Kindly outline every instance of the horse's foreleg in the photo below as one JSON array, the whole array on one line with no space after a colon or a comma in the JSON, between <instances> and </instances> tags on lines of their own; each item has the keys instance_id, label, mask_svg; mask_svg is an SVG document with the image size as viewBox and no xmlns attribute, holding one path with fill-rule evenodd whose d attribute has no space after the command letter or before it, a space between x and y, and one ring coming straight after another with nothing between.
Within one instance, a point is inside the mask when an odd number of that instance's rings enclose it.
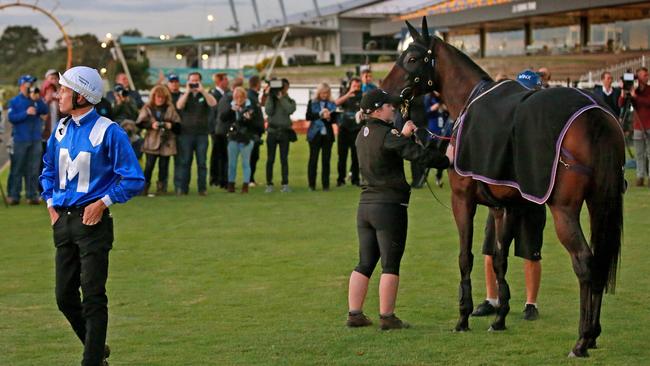
<instances>
[{"instance_id":1,"label":"horse's foreleg","mask_svg":"<svg viewBox=\"0 0 650 366\"><path fill-rule=\"evenodd\" d=\"M506 280L506 276L508 263L508 256L509 246L512 241L512 220L507 209L491 209L495 219L495 237L496 243L495 248L495 252L493 256L493 268L495 272L498 284L499 305L496 317L488 330L492 331L506 330L506 317L509 312L510 308L509 304L510 294L509 286Z\"/></svg>"},{"instance_id":2,"label":"horse's foreleg","mask_svg":"<svg viewBox=\"0 0 650 366\"><path fill-rule=\"evenodd\" d=\"M562 206L550 205L551 211L553 215L557 234L559 239L571 256L574 271L579 281L580 289L580 311L579 338L572 351L569 355L577 357L588 357L587 350L595 338L593 325L594 323L594 309L592 306L592 279L591 268L593 257L592 253L584 237L579 220L579 209L574 206Z\"/></svg>"},{"instance_id":3,"label":"horse's foreleg","mask_svg":"<svg viewBox=\"0 0 650 366\"><path fill-rule=\"evenodd\" d=\"M455 219L459 233L460 245L459 263L461 278L459 292L459 305L460 317L454 331L464 331L469 330L469 317L473 309L473 305L471 289L471 273L473 265L472 243L473 237L473 219L476 209L476 203L466 197L454 193L452 196L452 206Z\"/></svg>"}]
</instances>

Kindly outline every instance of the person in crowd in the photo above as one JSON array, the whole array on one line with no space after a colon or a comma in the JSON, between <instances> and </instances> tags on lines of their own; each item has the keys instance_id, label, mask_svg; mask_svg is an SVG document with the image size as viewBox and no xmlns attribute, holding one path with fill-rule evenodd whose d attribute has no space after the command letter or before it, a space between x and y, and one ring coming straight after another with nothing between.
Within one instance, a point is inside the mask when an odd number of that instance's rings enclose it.
<instances>
[{"instance_id":1,"label":"person in crowd","mask_svg":"<svg viewBox=\"0 0 650 366\"><path fill-rule=\"evenodd\" d=\"M178 75L171 73L167 75L167 81L166 85L170 93L172 100L174 109L178 100L182 94L180 90L180 80Z\"/></svg>"},{"instance_id":2,"label":"person in crowd","mask_svg":"<svg viewBox=\"0 0 650 366\"><path fill-rule=\"evenodd\" d=\"M137 90L132 90L126 73L118 73L115 78L114 90L116 85L120 85L124 91L123 95L128 98L135 103L136 107L138 110L143 107L144 103L141 96ZM113 105L117 104L116 103L115 93L107 93L106 98Z\"/></svg>"},{"instance_id":3,"label":"person in crowd","mask_svg":"<svg viewBox=\"0 0 650 366\"><path fill-rule=\"evenodd\" d=\"M47 203L56 251L55 260L56 301L59 309L64 315L84 347L82 365L87 366L107 365L106 359L110 353L106 340L108 316L106 285L108 275L109 255L114 237L112 217L108 207L115 203L124 203L141 191L144 184L143 174L125 133L116 123L98 115L92 106L100 101L103 93L103 83L97 70L82 66L68 69L60 78L61 87L58 98L61 112L70 115L59 122L49 140L44 158L44 167L40 180L43 187L42 197Z\"/></svg>"},{"instance_id":4,"label":"person in crowd","mask_svg":"<svg viewBox=\"0 0 650 366\"><path fill-rule=\"evenodd\" d=\"M209 174L210 176L209 181L210 185L218 186L225 189L227 188L228 154L227 149L228 141L226 135L227 131L224 125L219 123L218 115L220 106L211 109L210 119L211 123L210 127L212 142L212 148L211 153ZM214 88L209 91L218 103L229 93L229 81L227 73L217 73L213 75ZM220 108L227 108L224 100L224 107Z\"/></svg>"},{"instance_id":5,"label":"person in crowd","mask_svg":"<svg viewBox=\"0 0 650 366\"><path fill-rule=\"evenodd\" d=\"M156 194L163 194L167 193L167 188L170 157L176 155L177 151L176 142L176 136L180 131L181 126L180 122L180 118L173 103L172 97L168 89L165 86L159 85L153 88L150 93L150 100L141 110L137 120L137 124L140 129L146 130L143 146L143 151L146 156L146 163L144 172L145 180L145 187L142 195L154 195L149 193L152 174L157 160L159 160L158 171L158 180L156 186Z\"/></svg>"},{"instance_id":6,"label":"person in crowd","mask_svg":"<svg viewBox=\"0 0 650 366\"><path fill-rule=\"evenodd\" d=\"M276 153L279 147L282 180L281 181L281 191L286 193L290 192L288 177L289 168L288 163L288 158L290 142L296 141L296 135L292 127L292 121L290 117L296 110L296 102L287 94L290 86L289 81L283 78L281 90L268 90L266 99L265 110L268 117L267 138L266 187L265 193L272 193L274 188L273 177L273 170Z\"/></svg>"},{"instance_id":7,"label":"person in crowd","mask_svg":"<svg viewBox=\"0 0 650 366\"><path fill-rule=\"evenodd\" d=\"M58 101L56 97L59 87L59 73L54 69L49 69L45 74L45 78L43 83L41 86L41 93L44 101L49 108L49 112L44 121L44 126L42 135L43 147L44 149L54 126L51 126L59 120L59 114Z\"/></svg>"},{"instance_id":8,"label":"person in crowd","mask_svg":"<svg viewBox=\"0 0 650 366\"><path fill-rule=\"evenodd\" d=\"M424 96L424 106L427 122L427 126L430 132L440 137L434 141L438 146L440 151L445 151L449 141L443 139L451 136L451 124L448 118L448 114L443 105L437 92L431 92ZM435 184L439 187L443 187L442 177L444 169L436 169ZM431 135L428 139L434 139ZM427 174L425 172L425 180Z\"/></svg>"},{"instance_id":9,"label":"person in crowd","mask_svg":"<svg viewBox=\"0 0 650 366\"><path fill-rule=\"evenodd\" d=\"M619 118L621 109L618 104L618 101L621 95L621 89L613 86L613 79L612 74L608 71L606 71L601 74L601 85L597 85L594 89L594 93L601 98L614 114L614 115Z\"/></svg>"},{"instance_id":10,"label":"person in crowd","mask_svg":"<svg viewBox=\"0 0 650 366\"><path fill-rule=\"evenodd\" d=\"M40 92L34 85L36 78L30 75L23 75L18 79L19 94L9 101L8 120L12 124L13 152L10 156L10 167L7 197L8 204L15 205L20 203L23 178L25 182L25 196L30 204L38 205L40 201L38 195L39 191L38 178L39 170L43 148L41 141L42 137L43 121L40 117L47 115L49 109L41 97Z\"/></svg>"},{"instance_id":11,"label":"person in crowd","mask_svg":"<svg viewBox=\"0 0 650 366\"><path fill-rule=\"evenodd\" d=\"M511 229L510 240L515 240L515 255L524 259L524 273L526 289L526 301L524 305L524 319L532 321L538 319L539 315L537 300L541 282L541 251L543 243L543 232L546 221L546 214L545 205L530 204L508 207L505 217L507 221L504 225ZM493 267L493 257L495 253L497 241L494 216L491 210L487 218L483 248L486 292L486 300L477 306L471 316L487 316L495 313L498 306L498 288L495 273ZM517 75L517 81L528 89L539 90L542 86L541 77L536 73L529 70L525 70Z\"/></svg>"},{"instance_id":12,"label":"person in crowd","mask_svg":"<svg viewBox=\"0 0 650 366\"><path fill-rule=\"evenodd\" d=\"M408 221L407 209L410 197L410 188L404 176L403 159L420 161L426 166L440 168L449 167L449 159L430 144L424 147L415 142L411 136L417 132L413 121L407 121L401 132L394 128L392 122L396 111L392 104L399 104L402 100L390 96L382 89L376 89L364 94L359 107L368 118L356 141L362 178L361 192L357 215L357 229L359 241L359 263L349 277L348 301L349 309L346 325L350 327L370 326L373 322L362 312L370 278L378 261L381 259L382 272L379 285L380 329L385 330L407 328L408 324L399 319L395 314L395 306L399 282L400 263L405 249Z\"/></svg>"},{"instance_id":13,"label":"person in crowd","mask_svg":"<svg viewBox=\"0 0 650 366\"><path fill-rule=\"evenodd\" d=\"M322 172L322 187L324 191L328 191L330 187L330 166L331 150L335 139L332 125L337 119L336 105L331 99L331 91L330 86L326 83L321 83L317 88L314 98L309 101L307 107L306 118L310 123L307 133L307 137L310 147L308 167L308 179L309 189L314 191L316 187L316 179L319 154L322 152L321 168Z\"/></svg>"},{"instance_id":14,"label":"person in crowd","mask_svg":"<svg viewBox=\"0 0 650 366\"><path fill-rule=\"evenodd\" d=\"M377 87L373 82L373 77L372 72L369 66L365 66L367 67L361 69L361 83L362 81L361 89L364 94L371 90L376 89Z\"/></svg>"},{"instance_id":15,"label":"person in crowd","mask_svg":"<svg viewBox=\"0 0 650 366\"><path fill-rule=\"evenodd\" d=\"M351 162L350 170L351 174L351 183L354 185L359 185L359 168L356 148L354 145L356 137L362 126L361 121L357 120L357 113L360 109L360 102L362 97L361 84L361 79L355 77L350 79L348 91L336 100L336 105L342 108L342 112L339 116L337 149L338 147L338 171L337 186L344 186L347 175L347 160L348 152L350 152Z\"/></svg>"},{"instance_id":16,"label":"person in crowd","mask_svg":"<svg viewBox=\"0 0 650 366\"><path fill-rule=\"evenodd\" d=\"M120 84L116 84L112 92L107 95L113 95L112 96L112 109L114 120L121 124L124 120L133 121L137 119L139 107L137 105L135 100L131 99L130 93ZM107 96L106 98L110 100Z\"/></svg>"},{"instance_id":17,"label":"person in crowd","mask_svg":"<svg viewBox=\"0 0 650 366\"><path fill-rule=\"evenodd\" d=\"M537 72L540 78L541 88L542 89L546 89L550 87L551 74L548 68L546 67L540 67Z\"/></svg>"},{"instance_id":18,"label":"person in crowd","mask_svg":"<svg viewBox=\"0 0 650 366\"><path fill-rule=\"evenodd\" d=\"M262 137L265 131L264 122L264 117L261 106L260 101L261 79L256 75L250 78L248 82L250 87L247 91L247 95L254 111L253 116L254 144L251 154L251 159L250 163L251 167L251 174L249 186L254 187L256 186L255 175L257 165L260 155L260 148L263 143L263 139Z\"/></svg>"},{"instance_id":19,"label":"person in crowd","mask_svg":"<svg viewBox=\"0 0 650 366\"><path fill-rule=\"evenodd\" d=\"M186 195L189 191L189 183L191 179L191 168L194 155L197 162L197 183L199 196L207 196L207 168L206 163L207 157L209 126L208 119L211 108L217 105L216 99L203 88L201 74L197 72L192 72L188 76L185 92L179 99L176 105L181 114L182 126L181 131L177 138L178 152L176 162L174 182L176 195Z\"/></svg>"},{"instance_id":20,"label":"person in crowd","mask_svg":"<svg viewBox=\"0 0 650 366\"><path fill-rule=\"evenodd\" d=\"M640 187L644 186L644 182L649 173L648 166L648 161L650 158L650 87L648 84L648 70L645 66L636 70L636 76L638 83L637 87L623 93L619 99L619 106L624 106L626 96L630 98L632 106L634 110L633 121L633 131L632 136L635 150L636 168L636 186ZM647 184L650 186L650 179Z\"/></svg>"},{"instance_id":21,"label":"person in crowd","mask_svg":"<svg viewBox=\"0 0 650 366\"><path fill-rule=\"evenodd\" d=\"M227 191L231 193L235 193L235 182L237 174L237 163L240 154L242 158L242 163L243 183L241 193L248 193L251 172L250 167L250 156L253 148L255 133L254 108L248 97L246 90L242 87L238 87L233 90L232 101L229 108L219 113L219 117L222 122L228 129L228 178Z\"/></svg>"}]
</instances>

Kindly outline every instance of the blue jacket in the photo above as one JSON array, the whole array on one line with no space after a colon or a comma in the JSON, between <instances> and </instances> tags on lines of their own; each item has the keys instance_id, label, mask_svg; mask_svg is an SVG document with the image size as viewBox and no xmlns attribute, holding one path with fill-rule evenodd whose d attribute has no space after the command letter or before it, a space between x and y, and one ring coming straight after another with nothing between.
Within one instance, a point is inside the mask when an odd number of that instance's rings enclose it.
<instances>
[{"instance_id":1,"label":"blue jacket","mask_svg":"<svg viewBox=\"0 0 650 366\"><path fill-rule=\"evenodd\" d=\"M108 206L114 203L124 203L142 190L144 186L144 176L126 133L114 122L100 115L93 109L76 123L73 119L62 119L57 125L50 138L43 158L44 166L40 180L43 190L42 196L49 206L60 207L83 206L100 199Z\"/></svg>"},{"instance_id":2,"label":"blue jacket","mask_svg":"<svg viewBox=\"0 0 650 366\"><path fill-rule=\"evenodd\" d=\"M49 109L42 99L35 101L21 93L9 101L8 120L13 126L12 135L15 142L27 142L40 141L43 127L43 122L40 116L48 113ZM31 106L35 107L37 111L37 115L27 115L27 109Z\"/></svg>"},{"instance_id":3,"label":"blue jacket","mask_svg":"<svg viewBox=\"0 0 650 366\"><path fill-rule=\"evenodd\" d=\"M331 101L317 101L310 100L307 107L306 119L311 121L307 133L307 137L308 141L312 141L318 134L328 135L329 140L334 141L334 134L332 128L332 123L337 120L336 104ZM320 118L320 114L323 109L328 109L331 113L331 117L329 121L326 121Z\"/></svg>"}]
</instances>

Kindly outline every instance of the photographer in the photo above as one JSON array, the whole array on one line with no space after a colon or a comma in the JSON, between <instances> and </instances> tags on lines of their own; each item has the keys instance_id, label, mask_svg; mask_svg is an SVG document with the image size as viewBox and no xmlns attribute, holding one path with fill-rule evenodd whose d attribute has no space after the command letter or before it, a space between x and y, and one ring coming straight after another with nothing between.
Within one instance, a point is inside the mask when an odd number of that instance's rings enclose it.
<instances>
[{"instance_id":1,"label":"photographer","mask_svg":"<svg viewBox=\"0 0 650 366\"><path fill-rule=\"evenodd\" d=\"M295 112L296 108L296 102L288 96L289 84L288 80L283 79L281 80L271 80L269 87L267 88L265 110L268 117L267 138L267 151L266 174L267 187L265 192L270 194L273 190L273 169L277 148L279 147L282 178L281 183L282 185L281 192L291 192L288 183L288 157L290 142L295 142L297 138L292 126L291 114Z\"/></svg>"},{"instance_id":2,"label":"photographer","mask_svg":"<svg viewBox=\"0 0 650 366\"><path fill-rule=\"evenodd\" d=\"M170 156L174 156L177 152L176 141L176 135L180 130L180 117L176 111L171 94L165 86L159 85L151 89L149 102L143 107L137 120L137 126L147 131L144 138L143 151L146 155L146 163L144 172L145 180L145 187L142 195L149 195L149 191L152 173L158 158L159 160L158 175L158 179L156 187L156 194L163 194L167 192L167 185Z\"/></svg>"},{"instance_id":3,"label":"photographer","mask_svg":"<svg viewBox=\"0 0 650 366\"><path fill-rule=\"evenodd\" d=\"M636 71L636 78L638 81L638 88L628 87L627 89L624 84L625 91L619 100L619 105L625 105L625 98L629 98L630 103L634 109L633 122L633 140L635 149L636 165L636 186L644 186L644 181L648 176L648 158L650 158L650 88L648 85L648 68L642 67Z\"/></svg>"},{"instance_id":4,"label":"photographer","mask_svg":"<svg viewBox=\"0 0 650 366\"><path fill-rule=\"evenodd\" d=\"M137 110L143 107L144 103L141 96L137 90L131 90L129 81L127 75L124 73L118 73L115 78L115 86L120 85L125 91L123 94L129 97L129 99L135 103ZM106 96L106 99L114 106L116 101L114 94L109 92Z\"/></svg>"},{"instance_id":5,"label":"photographer","mask_svg":"<svg viewBox=\"0 0 650 366\"><path fill-rule=\"evenodd\" d=\"M40 201L38 197L38 180L40 163L43 149L41 142L41 137L44 121L40 118L48 113L48 107L41 98L39 88L33 86L37 78L28 75L24 75L19 78L18 84L20 91L18 95L9 101L8 121L13 125L13 153L10 157L11 163L8 184L8 195L7 200L10 205L19 205L23 178L25 182L26 197L30 204L38 205Z\"/></svg>"},{"instance_id":6,"label":"photographer","mask_svg":"<svg viewBox=\"0 0 650 366\"><path fill-rule=\"evenodd\" d=\"M254 116L254 107L248 98L246 90L242 87L236 87L233 92L232 100L228 109L219 113L219 119L228 129L227 135L228 141L228 179L227 190L231 193L235 193L235 182L237 170L237 163L239 155L242 155L243 183L241 193L248 193L251 172L250 163L251 152L253 148L255 135Z\"/></svg>"},{"instance_id":7,"label":"photographer","mask_svg":"<svg viewBox=\"0 0 650 366\"><path fill-rule=\"evenodd\" d=\"M338 171L337 186L343 186L348 172L347 165L348 150L351 154L351 183L354 185L359 185L359 168L356 148L355 147L355 139L362 125L356 118L357 113L360 109L360 102L362 97L361 86L361 79L355 77L350 79L349 84L349 89L340 97L336 100L335 104L342 108L343 112L339 117L339 127L337 147L338 147Z\"/></svg>"},{"instance_id":8,"label":"photographer","mask_svg":"<svg viewBox=\"0 0 650 366\"><path fill-rule=\"evenodd\" d=\"M189 184L191 176L191 166L194 154L197 161L197 182L199 195L207 196L207 168L206 163L207 159L208 139L209 130L208 119L211 108L217 105L216 99L204 89L201 83L202 78L200 73L192 72L188 76L185 92L179 99L176 105L181 115L182 129L177 139L178 152L175 169L175 189L177 195L186 195L189 190Z\"/></svg>"},{"instance_id":9,"label":"photographer","mask_svg":"<svg viewBox=\"0 0 650 366\"><path fill-rule=\"evenodd\" d=\"M330 86L326 83L321 83L316 90L315 96L307 105L306 119L310 121L310 125L307 132L307 137L310 146L310 150L308 168L308 181L310 190L315 191L318 160L319 153L322 151L322 187L324 191L329 191L329 183L331 150L335 139L332 125L336 120L337 115L335 103L331 99L331 91Z\"/></svg>"},{"instance_id":10,"label":"photographer","mask_svg":"<svg viewBox=\"0 0 650 366\"><path fill-rule=\"evenodd\" d=\"M112 108L114 120L119 123L120 123L126 120L135 121L138 116L138 107L136 103L129 95L129 91L121 84L116 84L114 87L113 92L108 94L112 96Z\"/></svg>"}]
</instances>

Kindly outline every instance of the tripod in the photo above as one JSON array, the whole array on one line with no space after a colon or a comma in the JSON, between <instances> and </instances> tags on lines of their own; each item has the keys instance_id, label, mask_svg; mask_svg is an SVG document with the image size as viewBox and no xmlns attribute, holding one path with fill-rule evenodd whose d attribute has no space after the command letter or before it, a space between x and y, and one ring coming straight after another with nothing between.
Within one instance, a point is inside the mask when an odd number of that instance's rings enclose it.
<instances>
[{"instance_id":1,"label":"tripod","mask_svg":"<svg viewBox=\"0 0 650 366\"><path fill-rule=\"evenodd\" d=\"M630 127L628 123L631 116L631 109L632 105L631 102L631 98L628 91L623 91L625 94L624 104L620 111L620 118L622 126L624 131L629 131ZM630 137L628 136L625 143L626 149L629 155L633 159L635 159L635 155L629 144Z\"/></svg>"}]
</instances>

